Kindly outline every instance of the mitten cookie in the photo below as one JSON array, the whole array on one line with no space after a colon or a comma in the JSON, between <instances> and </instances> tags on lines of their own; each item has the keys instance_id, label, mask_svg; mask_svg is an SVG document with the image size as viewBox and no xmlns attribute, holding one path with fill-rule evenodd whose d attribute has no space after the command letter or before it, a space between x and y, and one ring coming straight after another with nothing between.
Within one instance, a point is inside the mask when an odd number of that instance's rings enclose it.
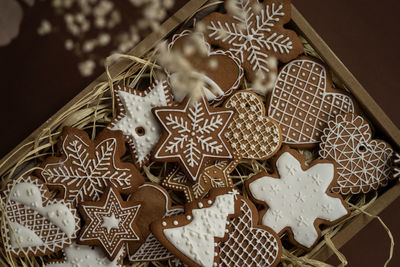
<instances>
[{"instance_id":1,"label":"mitten cookie","mask_svg":"<svg viewBox=\"0 0 400 267\"><path fill-rule=\"evenodd\" d=\"M320 61L310 57L302 57L289 63L283 67L279 74L272 92L267 103L269 102L268 115L279 123L283 137L283 143L290 144L291 146L311 148L319 143L323 131L326 127L329 120L333 119L337 115L357 111L355 103L350 96L341 90L334 89L332 80L328 68Z\"/></svg>"},{"instance_id":2,"label":"mitten cookie","mask_svg":"<svg viewBox=\"0 0 400 267\"><path fill-rule=\"evenodd\" d=\"M297 151L284 147L277 155L273 165L276 171L272 175L266 172L262 172L250 178L245 184L247 190L255 202L268 207L261 212L261 221L263 225L271 227L280 237L285 231L289 232L289 237L292 243L305 250L309 250L316 245L321 235L319 224L333 225L344 219L349 213L347 205L343 200L340 195L332 193L331 188L336 181L336 172L335 163L327 160L314 160L307 169L305 166L304 159Z\"/></svg>"},{"instance_id":3,"label":"mitten cookie","mask_svg":"<svg viewBox=\"0 0 400 267\"><path fill-rule=\"evenodd\" d=\"M284 28L283 25L289 22L291 17L291 5L289 0L267 0L262 3L259 11L255 5L259 4L257 0L229 0L225 2L225 6L234 5L241 10L241 16L233 16L229 14L212 13L201 21L206 25L206 31L205 35L210 43L232 52L241 61L247 77L250 81L254 80L258 72L267 77L267 73L276 71L275 67L270 66L268 59L273 57L283 62L287 62L295 58L303 52L303 47L301 42L295 32Z\"/></svg>"},{"instance_id":4,"label":"mitten cookie","mask_svg":"<svg viewBox=\"0 0 400 267\"><path fill-rule=\"evenodd\" d=\"M230 51L216 50L212 50L209 44L204 41L207 47L207 55L203 55L195 52L188 56L184 51L185 44L190 41L190 34L194 34L190 31L186 30L178 34L175 34L168 46L168 50L172 52L177 51L187 59L196 71L197 74L201 76L205 84L204 92L210 103L221 100L233 93L240 85L243 79L243 71L239 59L234 56ZM175 78L180 73L168 73L168 79L176 101L181 102L185 96L183 92L176 90L172 85ZM204 40L204 37L202 33L194 33L201 35L200 38ZM212 68L211 63L215 64L216 68Z\"/></svg>"},{"instance_id":5,"label":"mitten cookie","mask_svg":"<svg viewBox=\"0 0 400 267\"><path fill-rule=\"evenodd\" d=\"M256 94L248 90L244 90L236 93L232 96L224 103L224 107L233 108L236 112L233 117L232 121L229 125L225 136L228 140L233 150L243 158L262 160L272 157L280 148L282 141L281 131L277 123L269 117L265 115L265 108L262 99Z\"/></svg>"},{"instance_id":6,"label":"mitten cookie","mask_svg":"<svg viewBox=\"0 0 400 267\"><path fill-rule=\"evenodd\" d=\"M58 251L71 244L73 239L75 239L79 230L79 217L76 210L71 203L66 203L62 200L58 199L50 200L50 192L44 183L39 179L33 176L24 176L8 183L5 190L1 194L4 209L2 214L3 218L1 230L6 252L11 254L16 257L29 256L43 256Z\"/></svg>"},{"instance_id":7,"label":"mitten cookie","mask_svg":"<svg viewBox=\"0 0 400 267\"><path fill-rule=\"evenodd\" d=\"M166 218L152 224L151 228L153 233L160 242L171 252L184 262L190 266L214 266L214 263L219 263L218 250L215 243L222 240L226 240L228 231L227 224L230 218L238 214L239 202L237 199L238 192L234 189L215 189L210 192L210 198L189 203L185 207L185 214Z\"/></svg>"},{"instance_id":8,"label":"mitten cookie","mask_svg":"<svg viewBox=\"0 0 400 267\"><path fill-rule=\"evenodd\" d=\"M154 108L153 112L162 125L163 133L154 151L153 159L157 161L177 161L189 177L194 181L198 179L201 172L207 159L228 159L232 158L232 153L230 147L225 138L224 134L234 112L230 109L224 108L216 108L210 107L206 98L203 95L199 100L193 101L187 96L179 106Z\"/></svg>"},{"instance_id":9,"label":"mitten cookie","mask_svg":"<svg viewBox=\"0 0 400 267\"><path fill-rule=\"evenodd\" d=\"M123 247L130 241L139 241L142 237L138 225L138 215L141 208L141 204L135 200L124 201L118 191L112 185L107 188L99 201L93 202L83 202L79 204L78 209L85 223L79 235L78 244L99 246L104 252L111 262L116 258Z\"/></svg>"},{"instance_id":10,"label":"mitten cookie","mask_svg":"<svg viewBox=\"0 0 400 267\"><path fill-rule=\"evenodd\" d=\"M332 192L344 194L353 194L366 193L372 190L376 190L380 187L386 186L391 176L391 159L393 151L390 145L382 140L372 139L372 133L369 124L360 116L353 114L347 114L345 115L340 115L328 123L328 127L324 130L320 146L319 154L322 158L334 160L338 163L338 178L337 182L332 188Z\"/></svg>"},{"instance_id":11,"label":"mitten cookie","mask_svg":"<svg viewBox=\"0 0 400 267\"><path fill-rule=\"evenodd\" d=\"M125 139L129 144L134 159L138 166L146 164L152 150L156 144L161 134L160 126L151 111L152 108L158 106L169 106L173 102L171 93L166 82L161 82L157 81L145 90L134 89L118 85L114 87L114 92L116 101L117 111L116 117L111 123L109 127L112 130L120 130L123 132Z\"/></svg>"},{"instance_id":12,"label":"mitten cookie","mask_svg":"<svg viewBox=\"0 0 400 267\"><path fill-rule=\"evenodd\" d=\"M121 131L113 131L105 129L98 134L93 143L85 131L65 126L58 142L58 148L61 153L61 157L48 157L41 165L41 171L37 173L43 178L48 186L60 190L59 195L68 202L76 204L85 200L98 200L106 187L113 184L118 190L127 191L136 187L144 182L144 178L132 164L123 162L119 159L125 154L125 145L123 135Z\"/></svg>"}]
</instances>

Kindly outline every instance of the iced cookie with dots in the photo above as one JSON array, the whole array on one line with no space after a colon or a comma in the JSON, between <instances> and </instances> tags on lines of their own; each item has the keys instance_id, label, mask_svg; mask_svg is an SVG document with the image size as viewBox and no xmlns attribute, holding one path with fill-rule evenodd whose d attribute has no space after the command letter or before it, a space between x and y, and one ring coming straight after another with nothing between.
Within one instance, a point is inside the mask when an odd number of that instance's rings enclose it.
<instances>
[{"instance_id":1,"label":"iced cookie with dots","mask_svg":"<svg viewBox=\"0 0 400 267\"><path fill-rule=\"evenodd\" d=\"M114 86L114 94L116 101L117 113L116 117L111 123L109 128L113 130L120 130L123 132L125 139L128 143L134 159L138 166L140 167L147 163L150 155L161 134L160 126L151 111L152 107L167 106L173 104L172 95L166 82L157 81L144 90L135 89L119 85Z\"/></svg>"},{"instance_id":2,"label":"iced cookie with dots","mask_svg":"<svg viewBox=\"0 0 400 267\"><path fill-rule=\"evenodd\" d=\"M15 180L10 181L6 186L5 190L1 192L2 204L4 208L2 214L3 220L1 230L5 251L16 257L29 256L41 256L56 252L70 245L77 236L80 220L76 210L71 203L67 203L61 199L50 199L50 193L45 183L38 178L33 176L23 176Z\"/></svg>"},{"instance_id":3,"label":"iced cookie with dots","mask_svg":"<svg viewBox=\"0 0 400 267\"><path fill-rule=\"evenodd\" d=\"M280 71L271 94L268 101L268 115L279 123L283 137L283 143L298 147L310 148L317 145L320 141L322 131L326 128L328 121L340 114L359 112L355 102L346 92L334 88L330 72L326 66L318 60L310 57L304 56L292 61L283 67Z\"/></svg>"},{"instance_id":4,"label":"iced cookie with dots","mask_svg":"<svg viewBox=\"0 0 400 267\"><path fill-rule=\"evenodd\" d=\"M243 71L239 59L233 55L230 51L218 50L213 50L205 40L203 34L199 32L194 33L189 30L185 30L180 33L173 36L171 41L168 46L169 51L173 52L177 51L189 61L197 75L201 77L205 85L203 89L207 98L211 104L224 99L238 89L243 79ZM203 55L195 51L191 54L187 55L185 52L185 46L190 45L190 34L197 34L204 42L207 48L207 54ZM176 90L173 85L173 81L180 73L168 73L168 80L176 101L181 102L185 96L183 92Z\"/></svg>"},{"instance_id":5,"label":"iced cookie with dots","mask_svg":"<svg viewBox=\"0 0 400 267\"><path fill-rule=\"evenodd\" d=\"M232 217L237 217L240 203L238 199L238 191L234 189L220 188L211 191L208 199L199 200L186 204L184 214L163 219L152 224L151 228L153 233L160 242L172 253L182 261L190 266L202 266L206 267L216 266L219 262L219 250L217 246L218 242L226 240L230 231L228 227L229 221Z\"/></svg>"},{"instance_id":6,"label":"iced cookie with dots","mask_svg":"<svg viewBox=\"0 0 400 267\"><path fill-rule=\"evenodd\" d=\"M273 174L262 172L253 176L245 182L246 189L254 202L267 207L260 212L262 226L263 225L270 227L280 236L286 232L289 234L290 241L295 245L307 251L311 250L318 242L321 235L320 224L334 225L347 217L350 213L345 202L340 195L331 192L331 188L336 182L337 175L335 162L326 160L315 160L307 167L305 166L304 159L300 153L288 147L285 147L275 156L273 166L275 170Z\"/></svg>"},{"instance_id":7,"label":"iced cookie with dots","mask_svg":"<svg viewBox=\"0 0 400 267\"><path fill-rule=\"evenodd\" d=\"M142 237L137 223L140 215L141 204L135 200L124 201L119 193L114 186L110 186L105 191L100 200L95 202L83 202L79 204L78 208L85 224L80 232L77 243L84 245L92 245L99 246L103 251L109 260L113 261L124 246L131 241L139 241Z\"/></svg>"},{"instance_id":8,"label":"iced cookie with dots","mask_svg":"<svg viewBox=\"0 0 400 267\"><path fill-rule=\"evenodd\" d=\"M338 178L337 182L332 188L333 192L345 195L352 194L367 193L371 191L387 185L392 176L392 160L393 150L389 144L384 141L377 139L372 139L372 132L368 122L361 117L354 114L340 115L328 123L328 127L324 131L321 140L319 154L322 158L336 161L338 164Z\"/></svg>"},{"instance_id":9,"label":"iced cookie with dots","mask_svg":"<svg viewBox=\"0 0 400 267\"><path fill-rule=\"evenodd\" d=\"M207 39L211 44L232 52L235 56L239 58L245 71L247 77L250 81L254 80L258 73L262 74L264 79L268 79L268 73L276 72L276 67L269 64L269 58L275 58L282 62L287 62L295 58L303 52L303 46L301 41L295 32L284 28L284 25L290 21L291 17L291 5L290 0L265 0L260 6L258 0L229 0L225 2L225 7L235 5L241 12L241 16L234 16L230 14L213 13L209 15L202 20L206 27L205 35Z\"/></svg>"},{"instance_id":10,"label":"iced cookie with dots","mask_svg":"<svg viewBox=\"0 0 400 267\"><path fill-rule=\"evenodd\" d=\"M236 112L229 126L225 135L232 148L232 150L243 158L251 159L264 160L273 156L280 148L282 141L282 137L280 128L276 122L265 114L266 113L263 101L257 94L249 90L242 90L233 95L224 103L224 107L229 108L233 108Z\"/></svg>"},{"instance_id":11,"label":"iced cookie with dots","mask_svg":"<svg viewBox=\"0 0 400 267\"><path fill-rule=\"evenodd\" d=\"M194 181L198 180L202 170L207 160L230 159L233 157L230 147L224 135L231 119L234 113L233 109L223 108L215 108L210 106L204 94L200 99L193 101L187 96L179 105L171 107L159 107L153 108L153 112L158 120L161 124L163 133L153 153L153 158L155 161L178 162L188 177Z\"/></svg>"},{"instance_id":12,"label":"iced cookie with dots","mask_svg":"<svg viewBox=\"0 0 400 267\"><path fill-rule=\"evenodd\" d=\"M45 159L37 173L41 176L49 187L59 191L58 196L77 205L80 201L91 200L95 201L98 200L107 186L113 185L119 190L127 192L135 188L144 182L144 178L133 164L121 161L121 157L125 154L126 149L123 135L121 131L114 131L105 129L98 133L93 142L85 131L70 127L64 127L58 142L58 148L61 153L60 157L52 156Z\"/></svg>"}]
</instances>

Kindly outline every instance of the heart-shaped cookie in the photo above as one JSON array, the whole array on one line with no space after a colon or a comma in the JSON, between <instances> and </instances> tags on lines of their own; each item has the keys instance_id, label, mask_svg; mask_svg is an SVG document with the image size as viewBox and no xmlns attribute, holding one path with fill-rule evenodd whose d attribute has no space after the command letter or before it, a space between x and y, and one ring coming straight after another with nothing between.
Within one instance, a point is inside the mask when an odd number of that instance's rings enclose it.
<instances>
[{"instance_id":1,"label":"heart-shaped cookie","mask_svg":"<svg viewBox=\"0 0 400 267\"><path fill-rule=\"evenodd\" d=\"M371 135L372 133L369 124L360 116L354 114L338 115L335 120L329 121L328 126L324 131L321 140L319 155L323 158L335 160L338 164L338 176L337 185L332 187L332 191L336 193L347 194L353 194L366 193L372 190L377 190L379 187L386 186L391 176L391 159L393 151L390 145L382 140L372 139Z\"/></svg>"},{"instance_id":2,"label":"heart-shaped cookie","mask_svg":"<svg viewBox=\"0 0 400 267\"><path fill-rule=\"evenodd\" d=\"M25 176L8 183L4 192L2 192L2 200L5 207L5 220L2 222L6 227L1 226L2 236L5 237L5 249L16 257L20 257L25 255L34 256L41 256L58 251L71 244L72 240L76 238L76 234L79 229L79 218L75 209L71 203L65 203L64 200L50 200L50 192L43 182L34 176Z\"/></svg>"},{"instance_id":3,"label":"heart-shaped cookie","mask_svg":"<svg viewBox=\"0 0 400 267\"><path fill-rule=\"evenodd\" d=\"M194 52L193 54L187 55L184 49L186 44L191 41L190 38L191 30L186 30L178 34L175 34L168 46L169 51L177 51L189 61L196 72L203 80L205 84L204 92L210 103L221 100L232 94L240 85L244 74L239 59L232 54L231 52L222 50L212 50L209 44L204 40L204 36L200 33L194 33L201 35L200 37L205 43L208 50L206 55ZM185 93L175 89L173 85L176 78L179 73L168 73L168 82L173 92L175 100L181 102L185 96ZM214 68L212 67L213 63L216 63Z\"/></svg>"},{"instance_id":4,"label":"heart-shaped cookie","mask_svg":"<svg viewBox=\"0 0 400 267\"><path fill-rule=\"evenodd\" d=\"M351 97L344 92L334 89L330 73L323 63L313 58L307 57L302 57L292 61L283 67L279 74L269 100L268 115L280 124L284 143L299 147L311 147L316 145L320 140L322 133L326 126L328 121L332 119L338 114L351 113L356 113L357 109Z\"/></svg>"},{"instance_id":5,"label":"heart-shaped cookie","mask_svg":"<svg viewBox=\"0 0 400 267\"><path fill-rule=\"evenodd\" d=\"M277 123L269 117L265 115L265 110L263 102L261 98L253 92L248 90L243 90L236 93L225 102L224 107L229 108L234 108L236 111L225 135L231 145L233 151L234 151L244 158L262 160L272 157L280 148L282 141L282 137L280 129Z\"/></svg>"}]
</instances>

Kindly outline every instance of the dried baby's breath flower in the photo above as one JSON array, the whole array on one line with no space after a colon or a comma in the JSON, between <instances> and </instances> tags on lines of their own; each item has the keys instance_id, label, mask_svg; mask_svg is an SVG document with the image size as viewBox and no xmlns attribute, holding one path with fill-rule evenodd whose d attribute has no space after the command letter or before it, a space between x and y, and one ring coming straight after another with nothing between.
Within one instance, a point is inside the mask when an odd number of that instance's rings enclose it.
<instances>
[{"instance_id":1,"label":"dried baby's breath flower","mask_svg":"<svg viewBox=\"0 0 400 267\"><path fill-rule=\"evenodd\" d=\"M277 75L275 71L271 71L267 73L266 72L258 71L257 73L256 71L256 76L252 84L252 90L261 95L265 95L270 91L273 89L277 76ZM277 65L278 63L276 58L272 57L271 57L267 59L267 65L271 67L269 69L273 70L277 70Z\"/></svg>"},{"instance_id":2,"label":"dried baby's breath flower","mask_svg":"<svg viewBox=\"0 0 400 267\"><path fill-rule=\"evenodd\" d=\"M227 11L232 17L236 18L241 22L237 24L238 29L240 30L244 30L246 27L245 23L242 22L246 20L246 14L245 10L244 10L238 6L238 1L227 1L225 6Z\"/></svg>"},{"instance_id":3,"label":"dried baby's breath flower","mask_svg":"<svg viewBox=\"0 0 400 267\"><path fill-rule=\"evenodd\" d=\"M88 60L87 60L78 64L78 68L82 76L87 77L92 75L94 70L96 66L96 62L90 59Z\"/></svg>"},{"instance_id":4,"label":"dried baby's breath flower","mask_svg":"<svg viewBox=\"0 0 400 267\"><path fill-rule=\"evenodd\" d=\"M65 45L65 49L68 50L72 50L74 48L74 44L72 40L71 39L67 39L64 44Z\"/></svg>"},{"instance_id":5,"label":"dried baby's breath flower","mask_svg":"<svg viewBox=\"0 0 400 267\"><path fill-rule=\"evenodd\" d=\"M37 28L37 33L40 35L45 35L50 33L52 29L52 26L49 21L45 20L42 20L40 25L38 29Z\"/></svg>"}]
</instances>

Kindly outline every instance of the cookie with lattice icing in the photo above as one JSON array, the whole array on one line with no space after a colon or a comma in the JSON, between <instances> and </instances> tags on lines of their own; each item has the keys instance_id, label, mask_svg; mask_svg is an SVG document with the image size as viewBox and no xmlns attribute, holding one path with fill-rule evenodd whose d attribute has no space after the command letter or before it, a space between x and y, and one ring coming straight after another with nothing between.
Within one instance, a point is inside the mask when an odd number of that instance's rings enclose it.
<instances>
[{"instance_id":1,"label":"cookie with lattice icing","mask_svg":"<svg viewBox=\"0 0 400 267\"><path fill-rule=\"evenodd\" d=\"M227 108L214 108L209 105L204 94L200 99L193 101L187 96L179 105L171 107L161 107L153 108L153 112L158 120L161 124L163 133L153 153L153 159L156 161L178 162L185 173L194 181L198 179L205 164L207 159L232 159L232 154L231 149L224 135L227 127L233 115L234 111Z\"/></svg>"},{"instance_id":2,"label":"cookie with lattice icing","mask_svg":"<svg viewBox=\"0 0 400 267\"><path fill-rule=\"evenodd\" d=\"M288 231L290 241L295 245L305 250L309 251L317 244L321 235L320 224L334 225L347 217L350 213L345 202L339 194L330 192L332 187L336 182L337 177L336 164L334 161L322 160L314 160L306 167L304 158L300 153L288 147L284 147L276 156L273 163L274 173L262 172L253 176L245 182L245 186L253 201L266 207L260 213L262 225L270 227L280 236Z\"/></svg>"},{"instance_id":3,"label":"cookie with lattice icing","mask_svg":"<svg viewBox=\"0 0 400 267\"><path fill-rule=\"evenodd\" d=\"M156 144L161 134L160 126L151 111L152 107L163 106L170 106L173 102L172 95L166 82L156 81L145 90L135 89L119 85L114 86L114 95L116 100L117 114L108 128L112 130L121 130L124 134L125 139L128 143L134 159L138 166L142 166L148 162L152 150Z\"/></svg>"},{"instance_id":4,"label":"cookie with lattice icing","mask_svg":"<svg viewBox=\"0 0 400 267\"><path fill-rule=\"evenodd\" d=\"M372 139L372 132L368 122L361 117L354 114L338 115L334 120L328 122L328 126L324 131L321 140L319 154L322 158L334 160L338 163L338 177L337 184L331 188L333 192L344 194L353 194L366 193L372 190L376 190L381 187L386 186L392 177L392 169L391 171L393 150L389 144L384 141L376 139Z\"/></svg>"},{"instance_id":5,"label":"cookie with lattice icing","mask_svg":"<svg viewBox=\"0 0 400 267\"><path fill-rule=\"evenodd\" d=\"M126 149L123 135L121 131L114 131L105 129L98 133L94 142L89 137L85 131L70 127L64 127L63 131L58 142L58 148L61 153L61 157L52 156L44 160L38 173L45 181L49 187L59 190L59 196L67 201L76 204L85 200L98 200L107 186L113 185L119 190L128 192L144 182L143 177L133 164L121 161L121 157L125 154Z\"/></svg>"},{"instance_id":6,"label":"cookie with lattice icing","mask_svg":"<svg viewBox=\"0 0 400 267\"><path fill-rule=\"evenodd\" d=\"M1 231L6 252L16 257L29 256L43 256L60 250L70 245L77 236L80 220L76 210L71 203L67 203L61 199L52 199L49 191L45 183L38 178L33 176L23 176L15 180L10 181L6 186L6 188L1 194L3 210Z\"/></svg>"},{"instance_id":7,"label":"cookie with lattice icing","mask_svg":"<svg viewBox=\"0 0 400 267\"><path fill-rule=\"evenodd\" d=\"M225 135L233 150L243 158L263 160L270 158L279 150L282 142L282 138L280 128L276 122L269 117L265 115L265 108L262 99L256 94L249 90L242 90L233 95L224 103L224 107L232 108L236 111Z\"/></svg>"},{"instance_id":8,"label":"cookie with lattice icing","mask_svg":"<svg viewBox=\"0 0 400 267\"><path fill-rule=\"evenodd\" d=\"M238 191L231 188L220 188L211 190L209 198L192 202L185 205L185 213L181 215L169 217L153 223L151 229L156 238L172 253L182 261L190 266L213 266L219 262L219 256L218 248L215 244L220 241L226 241L230 230L227 226L231 218L238 216L240 203L238 199Z\"/></svg>"},{"instance_id":9,"label":"cookie with lattice icing","mask_svg":"<svg viewBox=\"0 0 400 267\"><path fill-rule=\"evenodd\" d=\"M275 58L282 62L287 62L295 58L303 52L303 46L301 41L295 32L284 28L284 25L290 21L291 15L291 7L290 0L266 0L260 6L258 0L229 0L224 3L226 7L234 5L238 8L240 14L229 14L213 13L209 15L202 20L206 28L205 36L210 43L229 51L239 58L245 71L247 78L252 82L258 73L262 74L266 80L268 77L267 73L276 72L276 67L269 62L269 58Z\"/></svg>"},{"instance_id":10,"label":"cookie with lattice icing","mask_svg":"<svg viewBox=\"0 0 400 267\"><path fill-rule=\"evenodd\" d=\"M85 223L79 234L77 244L99 246L111 262L116 258L121 250L130 242L138 241L142 239L142 235L138 226L138 218L142 216L141 207L141 203L133 199L124 201L116 188L111 184L98 201L93 201L81 202L78 207L80 213Z\"/></svg>"},{"instance_id":11,"label":"cookie with lattice icing","mask_svg":"<svg viewBox=\"0 0 400 267\"><path fill-rule=\"evenodd\" d=\"M344 114L350 112L357 112L358 110L352 97L342 90L334 89L333 84L329 70L323 63L316 59L309 57L301 57L284 66L280 71L271 94L268 101L268 115L279 123L283 137L283 142L292 146L299 147L312 147L318 145L323 131L326 127L329 120L340 114Z\"/></svg>"},{"instance_id":12,"label":"cookie with lattice icing","mask_svg":"<svg viewBox=\"0 0 400 267\"><path fill-rule=\"evenodd\" d=\"M207 98L211 103L222 100L233 93L240 86L243 79L243 71L239 59L233 55L230 51L218 50L213 50L205 40L203 34L199 32L194 33L189 30L185 30L180 33L173 36L171 41L168 46L169 52L177 52L190 62L193 69L202 79L205 85L203 89ZM191 39L190 34L200 35L207 48L206 56L195 51L191 54L185 53L185 46L190 45ZM176 101L181 102L185 96L184 92L175 89L173 85L175 80L181 74L168 72L168 80Z\"/></svg>"}]
</instances>

